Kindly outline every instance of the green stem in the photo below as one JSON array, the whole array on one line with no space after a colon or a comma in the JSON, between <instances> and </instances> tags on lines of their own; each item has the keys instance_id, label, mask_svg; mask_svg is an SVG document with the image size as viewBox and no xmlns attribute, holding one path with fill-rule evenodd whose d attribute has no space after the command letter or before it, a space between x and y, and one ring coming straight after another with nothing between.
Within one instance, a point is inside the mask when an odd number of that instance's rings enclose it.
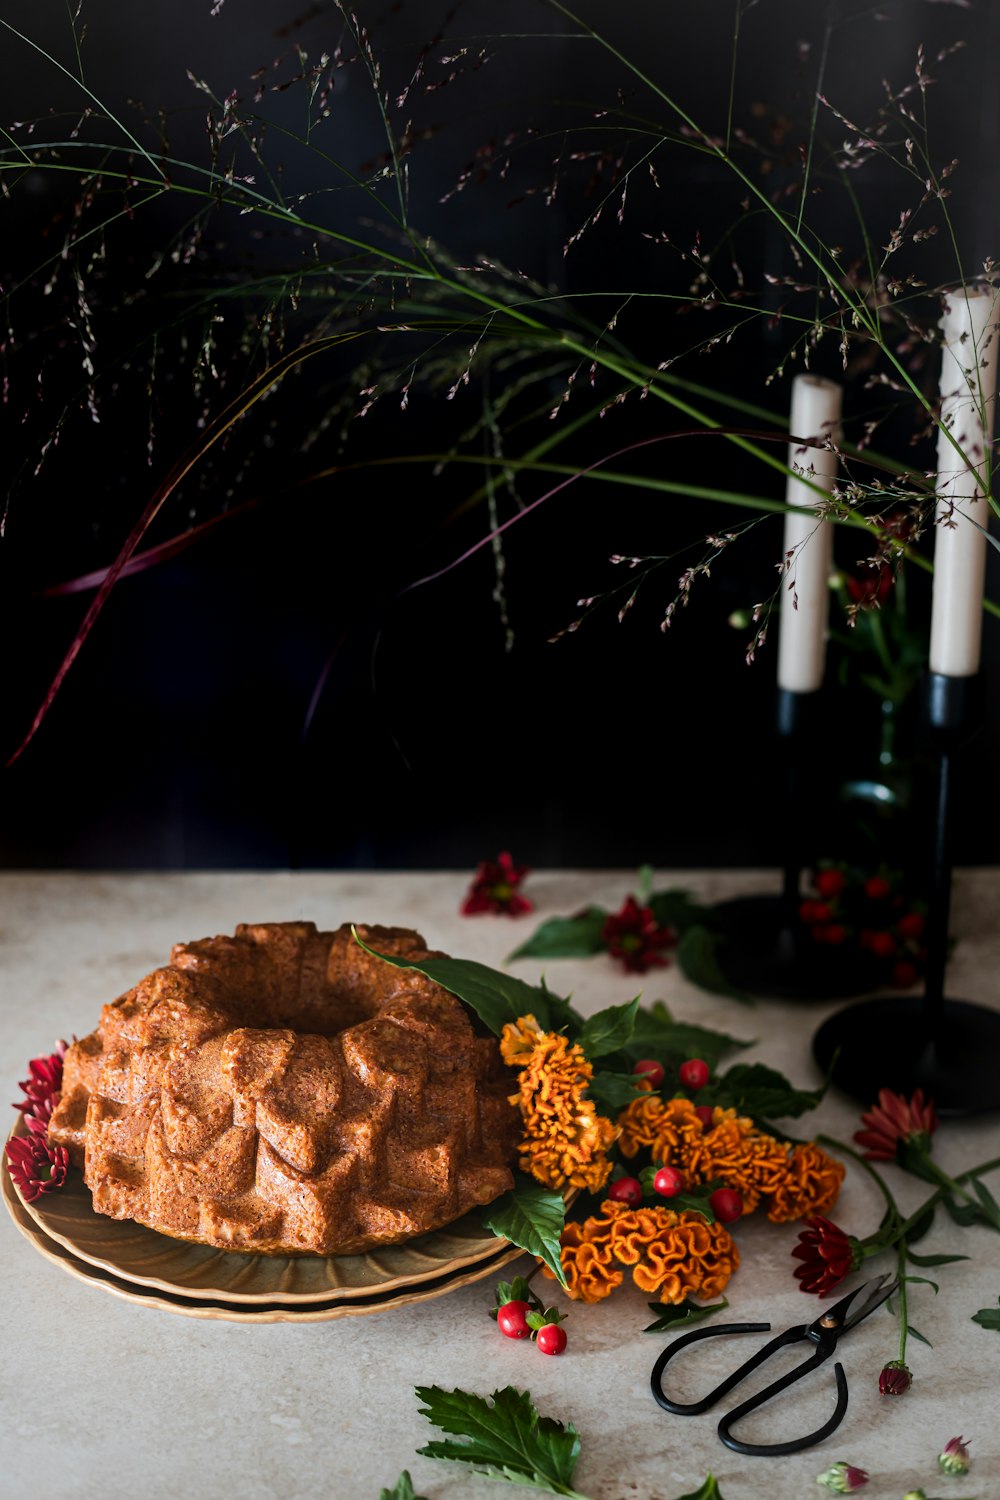
<instances>
[{"instance_id":1,"label":"green stem","mask_svg":"<svg viewBox=\"0 0 1000 1500\"><path fill-rule=\"evenodd\" d=\"M900 1331L899 1356L900 1362L905 1364L906 1345L908 1332L907 1297L906 1288L907 1244L904 1236L898 1242L897 1251L898 1298Z\"/></svg>"}]
</instances>

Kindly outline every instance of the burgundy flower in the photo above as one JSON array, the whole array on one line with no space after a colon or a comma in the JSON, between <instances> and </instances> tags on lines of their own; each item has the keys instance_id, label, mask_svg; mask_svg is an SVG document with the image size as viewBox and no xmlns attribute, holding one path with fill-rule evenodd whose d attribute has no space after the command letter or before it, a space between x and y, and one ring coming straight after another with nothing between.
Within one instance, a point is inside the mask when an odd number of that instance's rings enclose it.
<instances>
[{"instance_id":1,"label":"burgundy flower","mask_svg":"<svg viewBox=\"0 0 1000 1500\"><path fill-rule=\"evenodd\" d=\"M830 1220L818 1215L805 1219L805 1228L799 1233L797 1246L791 1252L793 1257L803 1262L794 1272L802 1291L824 1296L830 1293L860 1262L860 1244L854 1237L848 1235Z\"/></svg>"},{"instance_id":2,"label":"burgundy flower","mask_svg":"<svg viewBox=\"0 0 1000 1500\"><path fill-rule=\"evenodd\" d=\"M612 957L620 959L627 970L642 973L654 966L665 966L669 961L661 950L676 946L677 936L671 928L659 925L649 907L639 905L631 894L618 912L607 916L602 929L602 936Z\"/></svg>"},{"instance_id":3,"label":"burgundy flower","mask_svg":"<svg viewBox=\"0 0 1000 1500\"><path fill-rule=\"evenodd\" d=\"M66 1041L59 1040L53 1054L32 1059L29 1063L29 1078L18 1083L26 1098L12 1106L24 1113L33 1113L37 1104L57 1099L62 1088L63 1061L67 1048Z\"/></svg>"},{"instance_id":4,"label":"burgundy flower","mask_svg":"<svg viewBox=\"0 0 1000 1500\"><path fill-rule=\"evenodd\" d=\"M485 861L480 864L461 908L463 916L490 911L515 916L532 910L532 903L520 893L519 888L530 871L527 867L515 866L509 853L501 852L495 861Z\"/></svg>"},{"instance_id":5,"label":"burgundy flower","mask_svg":"<svg viewBox=\"0 0 1000 1500\"><path fill-rule=\"evenodd\" d=\"M43 1136L34 1133L24 1137L13 1138L7 1142L5 1148L10 1175L25 1201L32 1202L42 1194L62 1186L66 1179L68 1164L68 1154L65 1148L58 1146L48 1146Z\"/></svg>"},{"instance_id":6,"label":"burgundy flower","mask_svg":"<svg viewBox=\"0 0 1000 1500\"><path fill-rule=\"evenodd\" d=\"M877 1105L861 1116L864 1129L855 1133L854 1141L866 1148L864 1155L871 1160L896 1160L898 1147L903 1141L928 1151L938 1122L932 1101L925 1099L921 1089L917 1088L910 1100L887 1089L880 1090Z\"/></svg>"},{"instance_id":7,"label":"burgundy flower","mask_svg":"<svg viewBox=\"0 0 1000 1500\"><path fill-rule=\"evenodd\" d=\"M865 1486L870 1481L868 1472L845 1461L837 1461L821 1474L817 1476L817 1482L837 1494L850 1494Z\"/></svg>"},{"instance_id":8,"label":"burgundy flower","mask_svg":"<svg viewBox=\"0 0 1000 1500\"><path fill-rule=\"evenodd\" d=\"M890 566L883 562L871 568L865 576L845 575L845 586L852 601L862 609L875 608L881 605L889 595L895 581L894 574Z\"/></svg>"},{"instance_id":9,"label":"burgundy flower","mask_svg":"<svg viewBox=\"0 0 1000 1500\"><path fill-rule=\"evenodd\" d=\"M911 1372L902 1360L892 1360L885 1365L879 1376L879 1391L881 1395L897 1396L905 1393L909 1388L912 1382Z\"/></svg>"},{"instance_id":10,"label":"burgundy flower","mask_svg":"<svg viewBox=\"0 0 1000 1500\"><path fill-rule=\"evenodd\" d=\"M962 1436L948 1440L938 1458L939 1468L945 1473L952 1476L962 1476L968 1472L970 1460L968 1446Z\"/></svg>"}]
</instances>

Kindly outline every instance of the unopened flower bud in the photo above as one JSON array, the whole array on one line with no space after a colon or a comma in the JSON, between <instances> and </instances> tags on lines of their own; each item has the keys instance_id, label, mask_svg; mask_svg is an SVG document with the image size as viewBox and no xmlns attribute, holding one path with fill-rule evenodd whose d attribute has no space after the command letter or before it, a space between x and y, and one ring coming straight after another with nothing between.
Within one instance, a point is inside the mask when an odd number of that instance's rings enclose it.
<instances>
[{"instance_id":1,"label":"unopened flower bud","mask_svg":"<svg viewBox=\"0 0 1000 1500\"><path fill-rule=\"evenodd\" d=\"M942 1451L938 1456L938 1465L944 1473L953 1476L965 1475L969 1468L969 1451L964 1439L960 1436L949 1440Z\"/></svg>"},{"instance_id":2,"label":"unopened flower bud","mask_svg":"<svg viewBox=\"0 0 1000 1500\"><path fill-rule=\"evenodd\" d=\"M909 1388L912 1382L911 1372L902 1360L894 1360L888 1362L880 1373L879 1380L879 1391L881 1395L897 1396L905 1393Z\"/></svg>"},{"instance_id":3,"label":"unopened flower bud","mask_svg":"<svg viewBox=\"0 0 1000 1500\"><path fill-rule=\"evenodd\" d=\"M923 1489L916 1489L906 1493L902 1500L927 1500L927 1497Z\"/></svg>"},{"instance_id":4,"label":"unopened flower bud","mask_svg":"<svg viewBox=\"0 0 1000 1500\"><path fill-rule=\"evenodd\" d=\"M745 609L738 609L731 612L728 618L727 623L731 629L744 630L748 628L752 622L751 612Z\"/></svg>"},{"instance_id":5,"label":"unopened flower bud","mask_svg":"<svg viewBox=\"0 0 1000 1500\"><path fill-rule=\"evenodd\" d=\"M817 1477L817 1483L838 1494L851 1494L868 1483L869 1476L867 1472L844 1461L838 1461Z\"/></svg>"}]
</instances>

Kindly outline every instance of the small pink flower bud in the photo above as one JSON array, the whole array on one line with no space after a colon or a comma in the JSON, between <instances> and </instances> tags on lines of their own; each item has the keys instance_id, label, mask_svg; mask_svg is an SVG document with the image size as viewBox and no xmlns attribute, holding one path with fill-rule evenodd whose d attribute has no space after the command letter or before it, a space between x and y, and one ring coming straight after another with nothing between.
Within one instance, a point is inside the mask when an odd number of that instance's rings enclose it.
<instances>
[{"instance_id":1,"label":"small pink flower bud","mask_svg":"<svg viewBox=\"0 0 1000 1500\"><path fill-rule=\"evenodd\" d=\"M879 1375L879 1391L881 1395L897 1396L905 1393L909 1388L912 1382L911 1373L905 1363L899 1360L888 1361Z\"/></svg>"},{"instance_id":2,"label":"small pink flower bud","mask_svg":"<svg viewBox=\"0 0 1000 1500\"><path fill-rule=\"evenodd\" d=\"M868 1483L869 1477L867 1472L844 1461L838 1461L817 1477L817 1482L837 1494L849 1494L858 1490Z\"/></svg>"},{"instance_id":3,"label":"small pink flower bud","mask_svg":"<svg viewBox=\"0 0 1000 1500\"><path fill-rule=\"evenodd\" d=\"M949 1440L942 1451L938 1456L938 1465L944 1473L953 1476L961 1476L967 1474L969 1467L969 1450L962 1436Z\"/></svg>"}]
</instances>

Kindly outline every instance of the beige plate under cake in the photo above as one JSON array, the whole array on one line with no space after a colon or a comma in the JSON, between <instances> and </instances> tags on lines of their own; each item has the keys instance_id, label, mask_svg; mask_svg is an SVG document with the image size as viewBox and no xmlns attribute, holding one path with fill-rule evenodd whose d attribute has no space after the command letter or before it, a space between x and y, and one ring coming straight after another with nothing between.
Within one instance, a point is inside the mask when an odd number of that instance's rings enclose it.
<instances>
[{"instance_id":1,"label":"beige plate under cake","mask_svg":"<svg viewBox=\"0 0 1000 1500\"><path fill-rule=\"evenodd\" d=\"M84 1283L98 1287L126 1301L191 1318L234 1321L242 1323L321 1322L347 1317L368 1315L439 1297L492 1274L523 1253L510 1245L473 1267L440 1276L416 1288L291 1307L278 1302L250 1307L190 1298L143 1288L77 1258L64 1245L49 1238L29 1214L6 1170L2 1170L2 1196L16 1227L41 1255Z\"/></svg>"},{"instance_id":2,"label":"beige plate under cake","mask_svg":"<svg viewBox=\"0 0 1000 1500\"><path fill-rule=\"evenodd\" d=\"M48 1239L64 1247L76 1259L132 1283L187 1298L222 1301L228 1304L263 1304L304 1305L363 1298L405 1288L414 1289L463 1269L491 1261L508 1243L485 1231L475 1211L442 1229L401 1244L350 1256L266 1256L224 1251L169 1238L132 1221L120 1221L95 1213L80 1171L72 1170L65 1186L28 1204L20 1204ZM25 1134L20 1116L10 1135Z\"/></svg>"}]
</instances>

